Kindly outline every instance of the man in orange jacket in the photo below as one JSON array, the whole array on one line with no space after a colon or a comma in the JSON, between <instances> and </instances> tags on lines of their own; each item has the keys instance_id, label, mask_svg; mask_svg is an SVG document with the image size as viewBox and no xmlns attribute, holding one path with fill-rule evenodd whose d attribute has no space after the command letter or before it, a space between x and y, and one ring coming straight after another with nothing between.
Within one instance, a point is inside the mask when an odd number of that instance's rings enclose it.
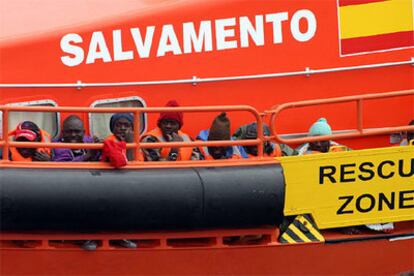
<instances>
[{"instance_id":1,"label":"man in orange jacket","mask_svg":"<svg viewBox=\"0 0 414 276\"><path fill-rule=\"evenodd\" d=\"M14 141L19 142L50 142L50 135L46 131L42 130L34 123L30 121L25 121L18 124L14 130L9 133L9 136L12 136ZM51 161L50 149L44 148L30 148L10 147L9 152L9 159L13 161L22 161L26 162L39 161Z\"/></svg>"},{"instance_id":2,"label":"man in orange jacket","mask_svg":"<svg viewBox=\"0 0 414 276\"><path fill-rule=\"evenodd\" d=\"M146 133L140 141L149 143L160 142L181 142L183 141L188 142L192 141L189 135L181 131L183 124L183 116L182 112L161 112L157 122L158 127ZM189 160L200 160L200 153L198 149L189 147L175 148L163 147L165 148L151 149L143 149L146 161L166 161ZM166 107L179 107L178 103L174 100L170 100L166 105Z\"/></svg>"}]
</instances>

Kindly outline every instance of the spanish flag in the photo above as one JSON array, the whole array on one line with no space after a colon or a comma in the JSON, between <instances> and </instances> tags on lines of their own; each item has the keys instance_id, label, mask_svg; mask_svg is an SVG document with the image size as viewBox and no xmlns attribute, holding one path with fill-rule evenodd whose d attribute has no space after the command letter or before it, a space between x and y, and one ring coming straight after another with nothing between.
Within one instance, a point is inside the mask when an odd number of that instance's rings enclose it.
<instances>
[{"instance_id":1,"label":"spanish flag","mask_svg":"<svg viewBox=\"0 0 414 276\"><path fill-rule=\"evenodd\" d=\"M384 50L399 48L414 47L413 10L413 0L339 0L339 22L341 49L341 53L345 55Z\"/></svg>"}]
</instances>

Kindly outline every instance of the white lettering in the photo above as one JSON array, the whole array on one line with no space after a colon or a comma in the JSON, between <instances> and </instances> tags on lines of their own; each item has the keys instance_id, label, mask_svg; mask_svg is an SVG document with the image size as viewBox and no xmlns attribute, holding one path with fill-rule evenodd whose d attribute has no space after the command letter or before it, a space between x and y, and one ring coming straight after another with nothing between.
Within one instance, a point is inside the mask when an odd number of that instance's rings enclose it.
<instances>
[{"instance_id":1,"label":"white lettering","mask_svg":"<svg viewBox=\"0 0 414 276\"><path fill-rule=\"evenodd\" d=\"M102 61L104 62L108 62L112 61L111 57L102 32L98 31L93 33L91 39L89 47L88 56L87 54L86 64L90 64L95 62L95 60L100 59L104 60Z\"/></svg>"},{"instance_id":2,"label":"white lettering","mask_svg":"<svg viewBox=\"0 0 414 276\"><path fill-rule=\"evenodd\" d=\"M233 37L235 36L235 30L233 29L226 29L226 27L234 27L236 24L236 20L233 16L233 18L223 19L216 20L215 24L216 32L216 44L217 50L232 49L237 48L237 41L235 40L226 41L226 38Z\"/></svg>"},{"instance_id":3,"label":"white lettering","mask_svg":"<svg viewBox=\"0 0 414 276\"><path fill-rule=\"evenodd\" d=\"M167 52L171 52L175 55L182 54L173 26L174 25L168 24L170 25L164 25L162 29L161 37L159 42L157 54L157 57L162 56L164 56Z\"/></svg>"},{"instance_id":4,"label":"white lettering","mask_svg":"<svg viewBox=\"0 0 414 276\"><path fill-rule=\"evenodd\" d=\"M139 28L131 28L131 34L133 38L135 45L137 51L140 58L147 58L149 57L152 44L155 27L153 26L148 26L146 29L145 39L144 43Z\"/></svg>"},{"instance_id":5,"label":"white lettering","mask_svg":"<svg viewBox=\"0 0 414 276\"><path fill-rule=\"evenodd\" d=\"M211 21L201 21L199 29L197 36L193 22L183 23L183 45L184 53L192 53L192 47L194 47L194 52L201 53L204 45L204 52L212 51L212 38Z\"/></svg>"},{"instance_id":6,"label":"white lettering","mask_svg":"<svg viewBox=\"0 0 414 276\"><path fill-rule=\"evenodd\" d=\"M64 65L71 67L76 66L82 63L84 59L84 53L83 49L79 46L78 46L71 44L71 42L76 43L82 43L83 41L81 36L75 33L71 33L62 37L61 41L60 42L60 46L63 52L73 55L73 58L72 56L64 55L66 56L61 56L61 61L62 61Z\"/></svg>"},{"instance_id":7,"label":"white lettering","mask_svg":"<svg viewBox=\"0 0 414 276\"><path fill-rule=\"evenodd\" d=\"M317 25L315 15L309 10L298 10L292 17L290 24L291 28L291 32L294 38L298 41L303 42L308 41L314 37L316 31ZM304 33L300 32L299 23L302 18L306 20L307 20L308 30Z\"/></svg>"},{"instance_id":8,"label":"white lettering","mask_svg":"<svg viewBox=\"0 0 414 276\"><path fill-rule=\"evenodd\" d=\"M256 16L255 17L255 26L257 27L254 27L247 16L241 17L240 18L240 43L241 47L249 47L249 36L251 37L254 42L257 46L263 46L264 44L264 34L263 15L258 15Z\"/></svg>"},{"instance_id":9,"label":"white lettering","mask_svg":"<svg viewBox=\"0 0 414 276\"><path fill-rule=\"evenodd\" d=\"M273 44L282 44L286 39L285 35L290 31L289 39L295 43L309 41L315 36L317 29L317 20L315 15L311 10L303 9L295 11L292 16L285 12L244 16L194 22L185 22L180 25L167 24L160 27L155 35L155 26L147 26L143 28L134 27L127 30L116 29L112 31L112 40L106 40L103 32L97 31L92 33L90 39L84 39L80 34L70 33L63 36L60 41L60 47L63 53L60 57L63 64L70 67L77 66L83 63L92 64L101 59L103 62L122 61L155 57L162 57L168 54L175 55L217 51L229 49L246 48L253 46L264 46L270 39L266 39L266 35L273 35ZM89 45L83 45L84 40L89 41Z\"/></svg>"},{"instance_id":10,"label":"white lettering","mask_svg":"<svg viewBox=\"0 0 414 276\"><path fill-rule=\"evenodd\" d=\"M266 18L266 22L271 22L273 26L273 43L276 44L281 43L283 42L282 31L282 22L288 20L288 13L286 12L280 12L282 13L267 14L265 18Z\"/></svg>"},{"instance_id":11,"label":"white lettering","mask_svg":"<svg viewBox=\"0 0 414 276\"><path fill-rule=\"evenodd\" d=\"M113 33L113 45L114 57L114 61L131 60L133 59L133 53L130 49L130 51L123 51L122 46L122 39L121 30L114 30Z\"/></svg>"}]
</instances>

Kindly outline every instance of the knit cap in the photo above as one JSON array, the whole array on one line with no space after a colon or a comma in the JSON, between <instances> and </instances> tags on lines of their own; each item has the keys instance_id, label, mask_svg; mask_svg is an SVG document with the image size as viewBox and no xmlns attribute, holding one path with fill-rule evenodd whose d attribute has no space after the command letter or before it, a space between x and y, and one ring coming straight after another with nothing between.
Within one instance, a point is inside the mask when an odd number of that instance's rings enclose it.
<instances>
[{"instance_id":1,"label":"knit cap","mask_svg":"<svg viewBox=\"0 0 414 276\"><path fill-rule=\"evenodd\" d=\"M320 118L310 127L308 136L319 136L332 135L332 131L330 126L325 118Z\"/></svg>"},{"instance_id":2,"label":"knit cap","mask_svg":"<svg viewBox=\"0 0 414 276\"><path fill-rule=\"evenodd\" d=\"M180 129L183 125L183 113L181 112L161 112L157 122L157 125L159 125L161 121L165 119L169 119L177 121L179 123ZM179 107L179 105L176 100L171 100L167 102L166 107Z\"/></svg>"},{"instance_id":3,"label":"knit cap","mask_svg":"<svg viewBox=\"0 0 414 276\"><path fill-rule=\"evenodd\" d=\"M257 139L257 123L255 122L248 124L246 128L245 134L243 138L244 139ZM270 131L268 126L264 124L263 125L263 135L268 136L270 135Z\"/></svg>"},{"instance_id":4,"label":"knit cap","mask_svg":"<svg viewBox=\"0 0 414 276\"><path fill-rule=\"evenodd\" d=\"M225 112L223 112L215 118L210 128L208 139L209 141L220 140L230 140L230 121L227 116Z\"/></svg>"},{"instance_id":5,"label":"knit cap","mask_svg":"<svg viewBox=\"0 0 414 276\"><path fill-rule=\"evenodd\" d=\"M113 133L114 128L116 123L119 119L124 118L128 120L132 125L132 129L133 128L133 124L134 116L130 113L116 113L112 115L110 119L110 131Z\"/></svg>"}]
</instances>

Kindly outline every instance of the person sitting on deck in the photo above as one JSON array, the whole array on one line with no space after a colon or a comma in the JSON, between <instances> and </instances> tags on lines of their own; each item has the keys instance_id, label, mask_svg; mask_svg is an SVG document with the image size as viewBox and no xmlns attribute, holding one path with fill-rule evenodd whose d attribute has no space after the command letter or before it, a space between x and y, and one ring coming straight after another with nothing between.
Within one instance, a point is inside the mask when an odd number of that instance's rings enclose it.
<instances>
[{"instance_id":1,"label":"person sitting on deck","mask_svg":"<svg viewBox=\"0 0 414 276\"><path fill-rule=\"evenodd\" d=\"M271 157L285 156L296 155L295 151L287 145L283 144L278 144L267 141L263 143L263 150L264 156ZM241 126L232 136L237 140L253 139L257 139L257 124L258 123L254 122L249 124ZM258 153L257 146L239 146L240 152L243 158L257 157ZM263 124L263 133L266 137L270 135L270 130L267 125Z\"/></svg>"},{"instance_id":2,"label":"person sitting on deck","mask_svg":"<svg viewBox=\"0 0 414 276\"><path fill-rule=\"evenodd\" d=\"M74 143L101 143L100 139L95 136L94 137L86 136L83 122L78 116L74 115L70 115L64 120L63 125L62 134L60 138L52 140L53 142ZM76 162L89 161L95 161L99 160L100 156L100 151L92 149L77 149L57 148L53 150L53 161L62 162L72 161Z\"/></svg>"},{"instance_id":3,"label":"person sitting on deck","mask_svg":"<svg viewBox=\"0 0 414 276\"><path fill-rule=\"evenodd\" d=\"M13 141L20 142L50 142L50 135L46 131L42 130L34 123L30 121L26 121L19 123L15 129L8 134L13 137ZM51 159L50 149L46 148L31 148L9 147L9 160L16 161L23 161L27 162L36 161L50 161Z\"/></svg>"},{"instance_id":4,"label":"person sitting on deck","mask_svg":"<svg viewBox=\"0 0 414 276\"><path fill-rule=\"evenodd\" d=\"M110 119L110 130L113 134L105 138L102 157L102 161L109 161L112 166L116 168L122 167L126 165L128 161L134 160L134 149L126 149L126 143L132 143L134 138L134 129L133 125L134 117L131 113L117 113L112 115ZM143 159L140 155L137 159L141 160Z\"/></svg>"},{"instance_id":5,"label":"person sitting on deck","mask_svg":"<svg viewBox=\"0 0 414 276\"><path fill-rule=\"evenodd\" d=\"M350 150L350 149L333 141L326 140L324 141L317 141L306 143L300 146L296 149L299 155L303 155L319 153L324 153L338 151ZM308 134L309 137L322 136L332 135L332 130L330 126L325 118L319 118L310 128Z\"/></svg>"},{"instance_id":6,"label":"person sitting on deck","mask_svg":"<svg viewBox=\"0 0 414 276\"><path fill-rule=\"evenodd\" d=\"M158 127L148 132L142 137L141 141L146 143L163 142L188 142L192 141L189 135L181 131L183 124L183 116L182 112L161 112L157 122ZM144 155L146 161L166 161L189 160L200 160L200 153L198 148L185 147L179 148L175 148L163 147L165 148L149 149L143 149ZM174 100L167 101L166 107L179 107L178 103Z\"/></svg>"},{"instance_id":7,"label":"person sitting on deck","mask_svg":"<svg viewBox=\"0 0 414 276\"><path fill-rule=\"evenodd\" d=\"M401 141L400 145L402 146L406 145L410 145L410 144L414 143L414 131L407 131L406 134L406 138ZM411 120L408 125L411 126L413 126L414 124L414 120Z\"/></svg>"},{"instance_id":8,"label":"person sitting on deck","mask_svg":"<svg viewBox=\"0 0 414 276\"><path fill-rule=\"evenodd\" d=\"M207 141L230 140L230 121L226 115L227 113L223 112L215 118L210 128L206 130L202 130L198 135L196 139L198 140ZM205 160L220 159L237 159L241 158L240 152L236 146L224 146L210 147L203 146L201 150Z\"/></svg>"}]
</instances>

